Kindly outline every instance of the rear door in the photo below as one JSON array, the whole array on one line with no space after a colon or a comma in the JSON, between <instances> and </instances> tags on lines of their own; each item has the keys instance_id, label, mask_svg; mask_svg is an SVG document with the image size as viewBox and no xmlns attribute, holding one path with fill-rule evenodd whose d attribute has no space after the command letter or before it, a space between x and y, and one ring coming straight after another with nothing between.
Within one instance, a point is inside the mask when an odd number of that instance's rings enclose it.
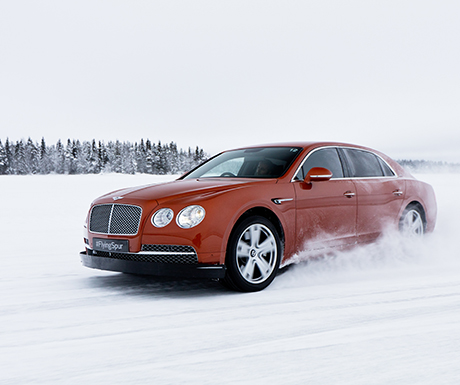
<instances>
[{"instance_id":1,"label":"rear door","mask_svg":"<svg viewBox=\"0 0 460 385\"><path fill-rule=\"evenodd\" d=\"M357 220L356 229L358 242L367 242L375 240L378 237L388 228L394 229L398 222L397 217L403 201L405 188L405 181L398 177L385 161L374 153L364 150L348 148L340 148L339 150L346 162L349 175L354 183L357 195Z\"/></svg>"},{"instance_id":2,"label":"rear door","mask_svg":"<svg viewBox=\"0 0 460 385\"><path fill-rule=\"evenodd\" d=\"M356 243L356 219L357 209L355 185L350 179L345 179L343 167L337 150L334 146L314 150L308 154L302 166L297 173L294 180L294 186L296 198L296 220L297 250L320 249L327 247L336 247ZM323 167L329 169L332 173L332 177L329 181L315 182L307 184L303 181L309 170L314 167Z\"/></svg>"}]
</instances>

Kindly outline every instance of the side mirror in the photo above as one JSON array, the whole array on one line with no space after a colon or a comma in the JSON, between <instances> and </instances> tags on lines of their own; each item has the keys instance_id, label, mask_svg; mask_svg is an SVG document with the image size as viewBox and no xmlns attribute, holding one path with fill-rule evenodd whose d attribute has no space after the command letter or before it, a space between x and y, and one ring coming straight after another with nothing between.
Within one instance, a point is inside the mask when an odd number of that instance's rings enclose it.
<instances>
[{"instance_id":1,"label":"side mirror","mask_svg":"<svg viewBox=\"0 0 460 385\"><path fill-rule=\"evenodd\" d=\"M305 183L309 184L313 182L327 181L331 179L332 177L332 172L329 170L325 168L321 167L312 167L308 172L304 180Z\"/></svg>"}]
</instances>

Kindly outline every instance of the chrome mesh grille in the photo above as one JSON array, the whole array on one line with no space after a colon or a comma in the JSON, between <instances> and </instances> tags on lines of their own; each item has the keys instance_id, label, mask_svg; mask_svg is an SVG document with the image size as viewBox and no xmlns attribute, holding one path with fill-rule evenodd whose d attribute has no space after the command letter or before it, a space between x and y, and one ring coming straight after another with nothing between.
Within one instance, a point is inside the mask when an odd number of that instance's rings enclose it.
<instances>
[{"instance_id":1,"label":"chrome mesh grille","mask_svg":"<svg viewBox=\"0 0 460 385\"><path fill-rule=\"evenodd\" d=\"M112 204L95 205L91 211L90 218L89 228L92 233L123 235L135 235L138 231L141 218L142 210L140 207L131 205Z\"/></svg>"},{"instance_id":2,"label":"chrome mesh grille","mask_svg":"<svg viewBox=\"0 0 460 385\"><path fill-rule=\"evenodd\" d=\"M196 254L196 253L193 247L189 246L175 245L149 245L143 244L141 250L143 251L167 253L192 253Z\"/></svg>"}]
</instances>

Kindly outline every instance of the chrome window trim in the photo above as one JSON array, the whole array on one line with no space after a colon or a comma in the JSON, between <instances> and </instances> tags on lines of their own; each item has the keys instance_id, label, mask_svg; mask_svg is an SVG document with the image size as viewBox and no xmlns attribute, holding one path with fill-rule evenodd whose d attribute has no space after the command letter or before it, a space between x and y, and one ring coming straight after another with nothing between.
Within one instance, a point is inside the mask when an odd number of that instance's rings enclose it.
<instances>
[{"instance_id":1,"label":"chrome window trim","mask_svg":"<svg viewBox=\"0 0 460 385\"><path fill-rule=\"evenodd\" d=\"M391 165L389 164L388 163L385 159L384 159L379 155L374 153L372 153L376 156L385 164L387 165L389 169L393 172L394 175L392 176L383 176L386 177L398 177L398 175Z\"/></svg>"},{"instance_id":2,"label":"chrome window trim","mask_svg":"<svg viewBox=\"0 0 460 385\"><path fill-rule=\"evenodd\" d=\"M349 177L349 179L367 179L388 178L396 178L399 176L398 175L391 165L387 162L379 155L372 151L365 149L354 147L343 146L339 146L336 148L345 149L351 149L364 152L370 153L374 155L387 165L394 175L390 176L384 176L386 175L381 176L367 177Z\"/></svg>"},{"instance_id":3,"label":"chrome window trim","mask_svg":"<svg viewBox=\"0 0 460 385\"><path fill-rule=\"evenodd\" d=\"M351 177L341 178L337 178L335 179L348 180L354 180L358 179L360 180L377 179L396 179L399 177L395 176L377 176L375 177Z\"/></svg>"},{"instance_id":4,"label":"chrome window trim","mask_svg":"<svg viewBox=\"0 0 460 385\"><path fill-rule=\"evenodd\" d=\"M339 148L337 146L333 146L329 145L330 146L325 146L316 148L311 151L306 155L301 163L298 167L293 175L292 180L291 178L291 183L294 182L298 182L303 180L297 179L296 180L296 175L298 174L300 170L303 166L307 159L315 152L319 150L331 148L335 149ZM340 179L345 179L343 178L332 178L329 180ZM340 158L339 156L339 159L341 162ZM342 167L343 169L343 164Z\"/></svg>"},{"instance_id":5,"label":"chrome window trim","mask_svg":"<svg viewBox=\"0 0 460 385\"><path fill-rule=\"evenodd\" d=\"M310 155L319 150L331 148L337 149L349 149L361 151L370 153L374 155L387 165L394 175L390 176L386 176L384 175L380 176L368 177L345 177L339 178L341 177L332 178L329 180L335 180L340 179L340 180L373 179L379 179L383 178L388 179L393 179L398 178L398 175L391 165L384 159L379 155L372 151L356 147L342 146L334 146L328 145L330 146L325 146L316 148L309 152L305 157L294 173L290 183L296 182L300 182L301 180L295 178L306 161L310 156ZM342 161L339 156L340 161ZM343 162L342 165L343 168Z\"/></svg>"}]
</instances>

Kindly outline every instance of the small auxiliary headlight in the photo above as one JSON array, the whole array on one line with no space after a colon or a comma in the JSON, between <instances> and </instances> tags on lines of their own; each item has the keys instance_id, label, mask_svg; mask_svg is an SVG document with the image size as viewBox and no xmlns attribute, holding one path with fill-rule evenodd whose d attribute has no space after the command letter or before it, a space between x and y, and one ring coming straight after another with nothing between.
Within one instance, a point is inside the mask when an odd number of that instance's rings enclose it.
<instances>
[{"instance_id":1,"label":"small auxiliary headlight","mask_svg":"<svg viewBox=\"0 0 460 385\"><path fill-rule=\"evenodd\" d=\"M178 226L185 229L194 227L200 223L204 218L206 214L204 208L198 205L193 205L185 208L179 213L176 219Z\"/></svg>"},{"instance_id":2,"label":"small auxiliary headlight","mask_svg":"<svg viewBox=\"0 0 460 385\"><path fill-rule=\"evenodd\" d=\"M154 214L151 219L152 224L156 227L159 228L165 227L167 225L171 222L174 216L173 210L172 210L168 208L163 208L154 213Z\"/></svg>"}]
</instances>

